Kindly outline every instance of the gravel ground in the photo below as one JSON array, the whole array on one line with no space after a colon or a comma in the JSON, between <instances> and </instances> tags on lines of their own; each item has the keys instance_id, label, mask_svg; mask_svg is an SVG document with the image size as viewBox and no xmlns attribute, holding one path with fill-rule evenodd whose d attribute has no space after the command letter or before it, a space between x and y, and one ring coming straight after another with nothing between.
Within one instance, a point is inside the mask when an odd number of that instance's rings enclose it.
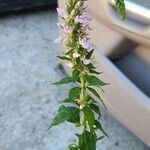
<instances>
[{"instance_id":1,"label":"gravel ground","mask_svg":"<svg viewBox=\"0 0 150 150\"><path fill-rule=\"evenodd\" d=\"M64 75L57 59L56 58L59 52L59 48L52 42L58 35L56 24L57 20L57 15L54 9L37 11L30 12L23 14L16 14L8 16L1 16L0 19L0 89L0 150L63 150L67 145L75 140L73 134L77 132L72 125L67 123L53 129L49 132L44 131L47 129L49 121L55 113L60 101L64 98L69 87L60 87L50 86L49 83L61 78ZM102 121L104 126L111 137L97 144L99 150L148 150L148 148L126 129L115 120L107 112L103 110L103 117Z\"/></svg>"}]
</instances>

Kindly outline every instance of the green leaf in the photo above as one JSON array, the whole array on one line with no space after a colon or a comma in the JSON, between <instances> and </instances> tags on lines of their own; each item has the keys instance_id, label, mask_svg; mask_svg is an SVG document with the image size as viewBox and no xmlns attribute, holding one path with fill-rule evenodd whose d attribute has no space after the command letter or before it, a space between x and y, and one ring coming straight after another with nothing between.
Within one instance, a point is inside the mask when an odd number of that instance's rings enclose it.
<instances>
[{"instance_id":1,"label":"green leaf","mask_svg":"<svg viewBox=\"0 0 150 150\"><path fill-rule=\"evenodd\" d=\"M126 13L124 0L114 0L115 2L115 6L121 19L124 20L125 20L126 16Z\"/></svg>"},{"instance_id":2,"label":"green leaf","mask_svg":"<svg viewBox=\"0 0 150 150\"><path fill-rule=\"evenodd\" d=\"M88 87L88 90L94 94L92 95L94 95L99 99L100 99L101 102L106 109L107 109L105 104L103 100L102 100L100 96L95 89L94 89L90 87Z\"/></svg>"},{"instance_id":3,"label":"green leaf","mask_svg":"<svg viewBox=\"0 0 150 150\"><path fill-rule=\"evenodd\" d=\"M79 150L78 146L77 146L73 144L71 146L70 144L66 150Z\"/></svg>"},{"instance_id":4,"label":"green leaf","mask_svg":"<svg viewBox=\"0 0 150 150\"><path fill-rule=\"evenodd\" d=\"M50 123L49 129L54 126L58 125L66 121L73 123L80 122L79 109L75 107L69 107L61 106L56 115L53 119L51 125Z\"/></svg>"},{"instance_id":5,"label":"green leaf","mask_svg":"<svg viewBox=\"0 0 150 150\"><path fill-rule=\"evenodd\" d=\"M76 87L72 88L69 92L69 98L72 99L76 99L79 95L81 91L81 88L79 87Z\"/></svg>"},{"instance_id":6,"label":"green leaf","mask_svg":"<svg viewBox=\"0 0 150 150\"><path fill-rule=\"evenodd\" d=\"M102 74L102 72L98 72L94 70L90 69L89 68L89 72L92 74L96 74L97 75Z\"/></svg>"},{"instance_id":7,"label":"green leaf","mask_svg":"<svg viewBox=\"0 0 150 150\"><path fill-rule=\"evenodd\" d=\"M84 65L90 70L97 68L92 64L91 63L87 65Z\"/></svg>"},{"instance_id":8,"label":"green leaf","mask_svg":"<svg viewBox=\"0 0 150 150\"><path fill-rule=\"evenodd\" d=\"M101 117L101 113L99 107L98 106L94 104L91 104L89 105L92 110L99 115L99 119Z\"/></svg>"},{"instance_id":9,"label":"green leaf","mask_svg":"<svg viewBox=\"0 0 150 150\"><path fill-rule=\"evenodd\" d=\"M105 136L101 136L97 138L97 141L102 140L104 137L105 139Z\"/></svg>"},{"instance_id":10,"label":"green leaf","mask_svg":"<svg viewBox=\"0 0 150 150\"><path fill-rule=\"evenodd\" d=\"M93 99L90 95L88 95L86 96L86 100L88 103L92 103L90 102L95 103L99 103L97 101Z\"/></svg>"},{"instance_id":11,"label":"green leaf","mask_svg":"<svg viewBox=\"0 0 150 150\"><path fill-rule=\"evenodd\" d=\"M90 107L87 106L83 108L83 112L86 118L91 131L92 133L94 130L93 126L94 124L94 114Z\"/></svg>"},{"instance_id":12,"label":"green leaf","mask_svg":"<svg viewBox=\"0 0 150 150\"><path fill-rule=\"evenodd\" d=\"M79 78L80 71L77 69L75 69L72 73L72 78L73 82L76 82Z\"/></svg>"},{"instance_id":13,"label":"green leaf","mask_svg":"<svg viewBox=\"0 0 150 150\"><path fill-rule=\"evenodd\" d=\"M65 103L75 103L75 99L67 98L61 102Z\"/></svg>"},{"instance_id":14,"label":"green leaf","mask_svg":"<svg viewBox=\"0 0 150 150\"><path fill-rule=\"evenodd\" d=\"M105 83L101 80L96 77L97 76L91 75L86 75L85 77L86 81L90 84L88 85L95 86L104 86L109 84Z\"/></svg>"},{"instance_id":15,"label":"green leaf","mask_svg":"<svg viewBox=\"0 0 150 150\"><path fill-rule=\"evenodd\" d=\"M98 99L101 99L100 95L98 94L96 90L90 87L88 87L88 90L94 94Z\"/></svg>"},{"instance_id":16,"label":"green leaf","mask_svg":"<svg viewBox=\"0 0 150 150\"><path fill-rule=\"evenodd\" d=\"M107 133L105 131L99 121L95 120L95 121L94 125L106 136L108 137Z\"/></svg>"},{"instance_id":17,"label":"green leaf","mask_svg":"<svg viewBox=\"0 0 150 150\"><path fill-rule=\"evenodd\" d=\"M67 84L71 82L72 82L72 78L71 77L67 77L62 79L61 80L54 83L52 84L57 85Z\"/></svg>"},{"instance_id":18,"label":"green leaf","mask_svg":"<svg viewBox=\"0 0 150 150\"><path fill-rule=\"evenodd\" d=\"M76 66L81 72L83 69L83 68L80 58L77 58L76 61Z\"/></svg>"},{"instance_id":19,"label":"green leaf","mask_svg":"<svg viewBox=\"0 0 150 150\"><path fill-rule=\"evenodd\" d=\"M57 56L59 59L64 60L71 61L71 58L64 56Z\"/></svg>"},{"instance_id":20,"label":"green leaf","mask_svg":"<svg viewBox=\"0 0 150 150\"><path fill-rule=\"evenodd\" d=\"M80 150L96 150L96 145L97 137L95 137L95 134L90 133L90 132L85 130L82 134L78 135L79 141L79 146Z\"/></svg>"},{"instance_id":21,"label":"green leaf","mask_svg":"<svg viewBox=\"0 0 150 150\"><path fill-rule=\"evenodd\" d=\"M91 51L87 53L86 58L86 59L90 59L93 54L94 50L91 50Z\"/></svg>"}]
</instances>

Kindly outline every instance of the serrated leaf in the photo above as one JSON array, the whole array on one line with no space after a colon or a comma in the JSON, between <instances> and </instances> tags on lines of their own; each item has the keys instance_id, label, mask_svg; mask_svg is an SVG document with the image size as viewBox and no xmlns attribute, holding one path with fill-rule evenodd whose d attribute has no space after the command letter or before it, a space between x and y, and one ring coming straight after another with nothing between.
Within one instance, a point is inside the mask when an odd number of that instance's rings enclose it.
<instances>
[{"instance_id":1,"label":"serrated leaf","mask_svg":"<svg viewBox=\"0 0 150 150\"><path fill-rule=\"evenodd\" d=\"M101 113L99 107L98 106L94 104L91 104L89 105L92 110L99 115L99 119L101 117Z\"/></svg>"},{"instance_id":2,"label":"serrated leaf","mask_svg":"<svg viewBox=\"0 0 150 150\"><path fill-rule=\"evenodd\" d=\"M95 120L95 121L94 125L106 136L108 137L107 133L105 131L99 121Z\"/></svg>"},{"instance_id":3,"label":"serrated leaf","mask_svg":"<svg viewBox=\"0 0 150 150\"><path fill-rule=\"evenodd\" d=\"M79 78L80 71L77 69L75 69L72 73L72 78L73 82L76 82Z\"/></svg>"},{"instance_id":4,"label":"serrated leaf","mask_svg":"<svg viewBox=\"0 0 150 150\"><path fill-rule=\"evenodd\" d=\"M76 99L79 95L81 91L81 88L79 87L76 87L72 88L69 92L69 98L72 99Z\"/></svg>"},{"instance_id":5,"label":"serrated leaf","mask_svg":"<svg viewBox=\"0 0 150 150\"><path fill-rule=\"evenodd\" d=\"M89 85L94 86L104 86L109 84L105 83L101 80L95 76L93 75L87 75L86 74L85 79L89 84Z\"/></svg>"},{"instance_id":6,"label":"serrated leaf","mask_svg":"<svg viewBox=\"0 0 150 150\"><path fill-rule=\"evenodd\" d=\"M64 56L57 56L59 59L64 60L71 61L71 58Z\"/></svg>"},{"instance_id":7,"label":"serrated leaf","mask_svg":"<svg viewBox=\"0 0 150 150\"><path fill-rule=\"evenodd\" d=\"M95 121L94 120L94 114L90 107L86 106L85 108L84 106L83 112L86 118L91 131L92 133L94 129L93 126Z\"/></svg>"},{"instance_id":8,"label":"serrated leaf","mask_svg":"<svg viewBox=\"0 0 150 150\"><path fill-rule=\"evenodd\" d=\"M60 124L66 121L73 123L79 122L80 121L79 110L78 108L74 107L69 107L61 106L56 115L53 119L51 124L50 125L49 129L53 126L59 125Z\"/></svg>"},{"instance_id":9,"label":"serrated leaf","mask_svg":"<svg viewBox=\"0 0 150 150\"><path fill-rule=\"evenodd\" d=\"M52 84L57 85L67 84L72 82L72 78L71 77L67 77L62 79L61 80L54 83Z\"/></svg>"}]
</instances>

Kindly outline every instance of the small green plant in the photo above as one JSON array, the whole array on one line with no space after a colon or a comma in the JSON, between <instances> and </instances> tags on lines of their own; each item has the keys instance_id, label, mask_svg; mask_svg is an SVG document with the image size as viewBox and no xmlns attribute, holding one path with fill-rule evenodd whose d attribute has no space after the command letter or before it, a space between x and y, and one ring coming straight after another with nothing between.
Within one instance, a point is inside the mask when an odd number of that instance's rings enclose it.
<instances>
[{"instance_id":1,"label":"small green plant","mask_svg":"<svg viewBox=\"0 0 150 150\"><path fill-rule=\"evenodd\" d=\"M76 134L78 140L77 144L72 144L68 146L67 150L96 150L96 145L97 141L104 139L103 138L108 136L99 120L101 116L101 113L96 100L92 97L98 98L102 103L105 107L104 103L99 94L94 87L101 89L108 84L101 80L98 76L102 72L98 72L96 66L95 68L94 63L93 52L94 50L92 46L89 42L88 31L91 30L89 24L92 19L87 13L87 6L85 5L87 0L66 0L65 9L57 8L58 13L63 22L57 24L64 32L64 37L60 36L55 42L60 42L62 41L66 50L62 55L57 57L66 62L69 67L71 67L72 75L64 78L59 81L54 83L54 85L62 85L72 83L77 83L76 86L69 90L68 97L62 101L62 104L58 110L58 112L51 122L49 129L54 126L58 125L66 121L75 124L75 126L82 129L81 133ZM123 0L115 0L116 7L121 18L121 19L125 19L125 6ZM94 96L91 96L86 93L90 93Z\"/></svg>"}]
</instances>

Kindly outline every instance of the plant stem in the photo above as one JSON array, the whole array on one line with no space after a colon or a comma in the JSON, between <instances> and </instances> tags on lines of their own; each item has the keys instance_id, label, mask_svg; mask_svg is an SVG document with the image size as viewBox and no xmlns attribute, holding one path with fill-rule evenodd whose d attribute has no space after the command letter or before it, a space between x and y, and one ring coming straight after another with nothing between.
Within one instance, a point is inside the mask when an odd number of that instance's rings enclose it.
<instances>
[{"instance_id":1,"label":"plant stem","mask_svg":"<svg viewBox=\"0 0 150 150\"><path fill-rule=\"evenodd\" d=\"M83 73L80 74L80 81L81 81L81 95L80 95L81 107L82 109L85 107L86 104L86 95L85 96L86 88L85 88L85 80L84 80L84 76ZM83 133L86 130L86 118L85 115L83 114L83 121L82 121L82 126L83 126ZM83 108L82 107L83 107Z\"/></svg>"}]
</instances>

